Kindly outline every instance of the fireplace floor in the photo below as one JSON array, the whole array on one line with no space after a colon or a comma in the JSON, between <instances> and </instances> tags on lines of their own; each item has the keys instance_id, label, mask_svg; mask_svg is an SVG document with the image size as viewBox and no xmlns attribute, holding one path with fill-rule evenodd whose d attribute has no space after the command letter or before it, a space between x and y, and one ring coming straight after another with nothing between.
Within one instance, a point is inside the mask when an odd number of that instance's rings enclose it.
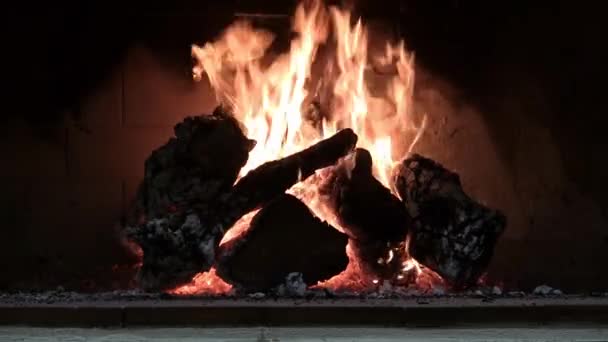
<instances>
[{"instance_id":1,"label":"fireplace floor","mask_svg":"<svg viewBox=\"0 0 608 342\"><path fill-rule=\"evenodd\" d=\"M482 297L473 295L449 296L422 296L406 298L323 298L302 299L237 297L213 298L196 297L186 298L175 297L164 294L146 294L134 292L115 292L91 294L62 293L0 294L0 325L115 327L159 326L320 326L361 326L444 327L491 326L525 327L544 325L589 326L608 326L608 295L594 297L567 295L548 297L525 295L521 297Z\"/></svg>"},{"instance_id":2,"label":"fireplace floor","mask_svg":"<svg viewBox=\"0 0 608 342\"><path fill-rule=\"evenodd\" d=\"M439 341L443 342L458 341L572 341L608 341L608 330L591 328L529 328L475 329L418 329L396 328L338 328L334 327L312 328L217 328L211 329L189 328L146 328L124 329L93 329L71 328L56 329L48 328L0 327L0 340L9 342L14 341L35 341L40 342L63 341L97 341L112 342L149 341L168 342L244 341L258 341L262 342L291 340L308 341Z\"/></svg>"}]
</instances>

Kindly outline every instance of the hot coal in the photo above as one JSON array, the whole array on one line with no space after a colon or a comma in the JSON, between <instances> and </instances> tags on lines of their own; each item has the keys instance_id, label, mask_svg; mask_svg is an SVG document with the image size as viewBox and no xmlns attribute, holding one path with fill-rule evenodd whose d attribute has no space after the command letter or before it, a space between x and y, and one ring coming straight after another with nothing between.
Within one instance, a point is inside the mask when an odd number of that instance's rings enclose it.
<instances>
[{"instance_id":1,"label":"hot coal","mask_svg":"<svg viewBox=\"0 0 608 342\"><path fill-rule=\"evenodd\" d=\"M436 272L455 287L467 287L475 284L490 262L497 240L506 227L506 217L498 211L486 207L471 199L463 190L458 175L432 160L416 154L404 160L395 170L394 179L395 187L413 219L413 224L410 231L409 253L419 262Z\"/></svg>"},{"instance_id":2,"label":"hot coal","mask_svg":"<svg viewBox=\"0 0 608 342\"><path fill-rule=\"evenodd\" d=\"M321 187L321 192L336 215L340 224L353 241L352 245L355 252L368 270L383 278L392 276L400 267L402 261L396 256L390 258L391 251L405 241L410 221L408 213L399 199L395 196L372 175L372 156L367 150L358 148L332 168L330 175Z\"/></svg>"},{"instance_id":3,"label":"hot coal","mask_svg":"<svg viewBox=\"0 0 608 342\"><path fill-rule=\"evenodd\" d=\"M303 279L298 283L315 284L319 281L328 279L344 270L348 263L346 248L348 237L314 216L307 206L293 196L285 194L276 198L258 212L251 221L250 227L243 235L221 246L216 267L218 275L244 292L268 291L280 285L284 285L290 274L298 274Z\"/></svg>"},{"instance_id":4,"label":"hot coal","mask_svg":"<svg viewBox=\"0 0 608 342\"><path fill-rule=\"evenodd\" d=\"M414 279L403 279L397 277L404 276L401 271L403 267L402 262L406 259L405 250L405 240L400 242L393 242L381 240L372 241L368 240L349 239L350 246L359 263L365 274L372 275L378 280L387 280L395 284L401 283L406 284Z\"/></svg>"},{"instance_id":5,"label":"hot coal","mask_svg":"<svg viewBox=\"0 0 608 342\"><path fill-rule=\"evenodd\" d=\"M143 262L139 277L141 286L149 290L167 290L186 283L197 273L209 270L215 260L217 248L226 231L245 214L259 208L284 192L298 182L307 178L317 170L333 164L340 158L352 151L358 138L349 128L302 151L282 159L266 163L251 171L231 187L241 167L247 160L247 152L253 145L252 141L245 138L234 119L221 111L217 111L209 118L200 117L187 119L175 127L176 137L153 153L146 164L146 176L139 195L145 219L130 225L126 232L143 250ZM239 145L226 141L221 154L208 151L205 142L214 147L220 146L223 136L240 141ZM199 157L199 153L210 153L210 156Z\"/></svg>"}]
</instances>

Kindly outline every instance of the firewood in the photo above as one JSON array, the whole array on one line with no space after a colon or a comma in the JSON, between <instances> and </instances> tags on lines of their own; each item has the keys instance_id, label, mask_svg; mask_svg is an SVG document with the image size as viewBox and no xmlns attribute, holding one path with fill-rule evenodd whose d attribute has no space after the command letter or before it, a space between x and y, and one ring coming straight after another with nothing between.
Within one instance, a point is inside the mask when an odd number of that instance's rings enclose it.
<instances>
[{"instance_id":1,"label":"firewood","mask_svg":"<svg viewBox=\"0 0 608 342\"><path fill-rule=\"evenodd\" d=\"M506 217L500 212L487 207L470 198L463 190L458 175L448 170L438 163L422 156L415 154L405 160L396 167L394 175L394 186L413 219L413 224L410 230L409 252L417 261L435 271L455 287L459 288L473 285L485 270L490 261L497 240L506 227Z\"/></svg>"},{"instance_id":2,"label":"firewood","mask_svg":"<svg viewBox=\"0 0 608 342\"><path fill-rule=\"evenodd\" d=\"M249 212L259 208L283 193L292 186L310 176L318 169L332 165L340 158L352 151L358 137L350 129L346 129L302 151L281 159L263 164L240 179L234 187L215 191L214 196L200 195L194 189L185 207L166 211L164 216L131 226L127 231L129 236L143 249L143 262L139 277L142 287L153 290L168 289L188 282L196 273L209 270L215 260L217 247L225 233L243 216Z\"/></svg>"},{"instance_id":3,"label":"firewood","mask_svg":"<svg viewBox=\"0 0 608 342\"><path fill-rule=\"evenodd\" d=\"M246 138L236 119L219 107L210 115L188 117L174 127L175 135L166 144L154 151L145 163L145 175L138 194L139 210L148 220L162 217L181 208L187 208L191 203L206 202L230 188L234 183L240 170L247 161L249 151L255 146L255 141Z\"/></svg>"},{"instance_id":4,"label":"firewood","mask_svg":"<svg viewBox=\"0 0 608 342\"><path fill-rule=\"evenodd\" d=\"M348 235L354 239L368 241L404 241L406 236L409 222L409 216L399 199L395 196L372 175L372 159L370 153L366 150L357 148L354 152L341 160L339 164L334 167L331 174L321 186L321 194L327 197L331 206Z\"/></svg>"},{"instance_id":5,"label":"firewood","mask_svg":"<svg viewBox=\"0 0 608 342\"><path fill-rule=\"evenodd\" d=\"M236 184L232 192L233 196L240 196L248 198L255 206L268 201L285 191L295 184L311 176L316 170L333 165L340 159L352 151L357 141L357 136L352 130L347 128L340 131L331 137L321 141L299 152L284 158L266 163L248 173Z\"/></svg>"},{"instance_id":6,"label":"firewood","mask_svg":"<svg viewBox=\"0 0 608 342\"><path fill-rule=\"evenodd\" d=\"M364 262L368 272L372 272L383 278L392 276L399 268L401 261L395 258L390 265L386 261L390 254L390 250L396 248L405 241L410 221L408 213L399 199L395 196L372 175L372 157L368 151L358 148L355 152L342 159L339 164L333 167L330 174L321 186L321 192L336 215L340 224L353 241L352 246L360 261Z\"/></svg>"},{"instance_id":7,"label":"firewood","mask_svg":"<svg viewBox=\"0 0 608 342\"><path fill-rule=\"evenodd\" d=\"M218 274L224 279L245 292L267 291L283 283L288 275L296 272L302 275L304 282L311 285L336 275L345 269L348 263L346 252L347 236L315 217L305 204L293 196L285 194L276 198L260 210L252 219L249 229L242 235L221 246L216 266Z\"/></svg>"}]
</instances>

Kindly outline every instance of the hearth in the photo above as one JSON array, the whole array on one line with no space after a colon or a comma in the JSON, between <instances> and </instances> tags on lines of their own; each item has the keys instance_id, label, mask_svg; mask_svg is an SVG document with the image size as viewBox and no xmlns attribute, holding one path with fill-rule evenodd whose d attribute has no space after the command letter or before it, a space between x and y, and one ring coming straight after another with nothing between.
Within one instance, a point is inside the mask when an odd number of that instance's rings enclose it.
<instances>
[{"instance_id":1,"label":"hearth","mask_svg":"<svg viewBox=\"0 0 608 342\"><path fill-rule=\"evenodd\" d=\"M390 1L379 5L368 1L306 1L286 3L230 1L205 9L187 4L162 9L144 8L117 15L114 36L105 37L93 27L105 21L88 12L66 15L84 28L78 44L64 43L64 55L89 57L70 67L72 56L55 67L50 59L40 78L48 81L51 101L15 97L18 116L8 118L2 146L9 162L3 172L8 185L1 221L8 235L2 250L4 273L0 285L9 301L39 290L34 296L93 296L142 299L215 298L264 301L287 298L318 300L430 298L452 296L491 301L505 297L560 297L571 291L604 296L608 283L604 270L607 244L604 163L596 152L604 146L597 117L573 121L565 111L578 113L575 103L594 102L565 96L569 94L544 66L543 47L535 47L541 29L528 22L530 32L508 33L500 27L518 27L517 8L505 8L504 18L480 5L449 3L431 9L417 1ZM468 18L487 25L477 31L457 18ZM74 45L83 48L73 55L67 47ZM504 39L515 48L501 46ZM16 88L29 83L19 79Z\"/></svg>"}]
</instances>

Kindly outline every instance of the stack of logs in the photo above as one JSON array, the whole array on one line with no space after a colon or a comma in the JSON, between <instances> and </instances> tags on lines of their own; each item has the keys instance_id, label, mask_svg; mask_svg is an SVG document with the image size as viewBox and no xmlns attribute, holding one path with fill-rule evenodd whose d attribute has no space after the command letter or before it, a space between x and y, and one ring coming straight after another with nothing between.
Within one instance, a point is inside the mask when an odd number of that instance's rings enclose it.
<instances>
[{"instance_id":1,"label":"stack of logs","mask_svg":"<svg viewBox=\"0 0 608 342\"><path fill-rule=\"evenodd\" d=\"M153 152L146 162L144 179L139 190L135 214L126 232L143 250L143 260L139 275L140 285L149 290L167 290L188 283L194 275L214 267L223 279L245 292L267 291L284 285L286 279L297 277L310 286L344 271L349 261L345 247L349 243L366 273L381 279L393 279L400 271L407 252L419 262L435 271L454 287L465 287L475 283L488 264L495 244L506 224L505 216L474 201L463 192L458 176L430 159L417 155L410 156L395 168L393 182L398 198L372 175L372 157L368 151L356 147L357 136L351 129L343 129L334 135L290 156L263 164L236 181L255 143L246 137L236 119L220 107L211 114L187 118L175 126L175 137ZM285 192L295 184L305 180L321 169L326 176L318 186L320 195L333 211L344 233L317 218L303 202ZM223 235L243 216L258 209L245 233L220 246ZM409 243L408 252L405 247L406 239Z\"/></svg>"}]
</instances>

